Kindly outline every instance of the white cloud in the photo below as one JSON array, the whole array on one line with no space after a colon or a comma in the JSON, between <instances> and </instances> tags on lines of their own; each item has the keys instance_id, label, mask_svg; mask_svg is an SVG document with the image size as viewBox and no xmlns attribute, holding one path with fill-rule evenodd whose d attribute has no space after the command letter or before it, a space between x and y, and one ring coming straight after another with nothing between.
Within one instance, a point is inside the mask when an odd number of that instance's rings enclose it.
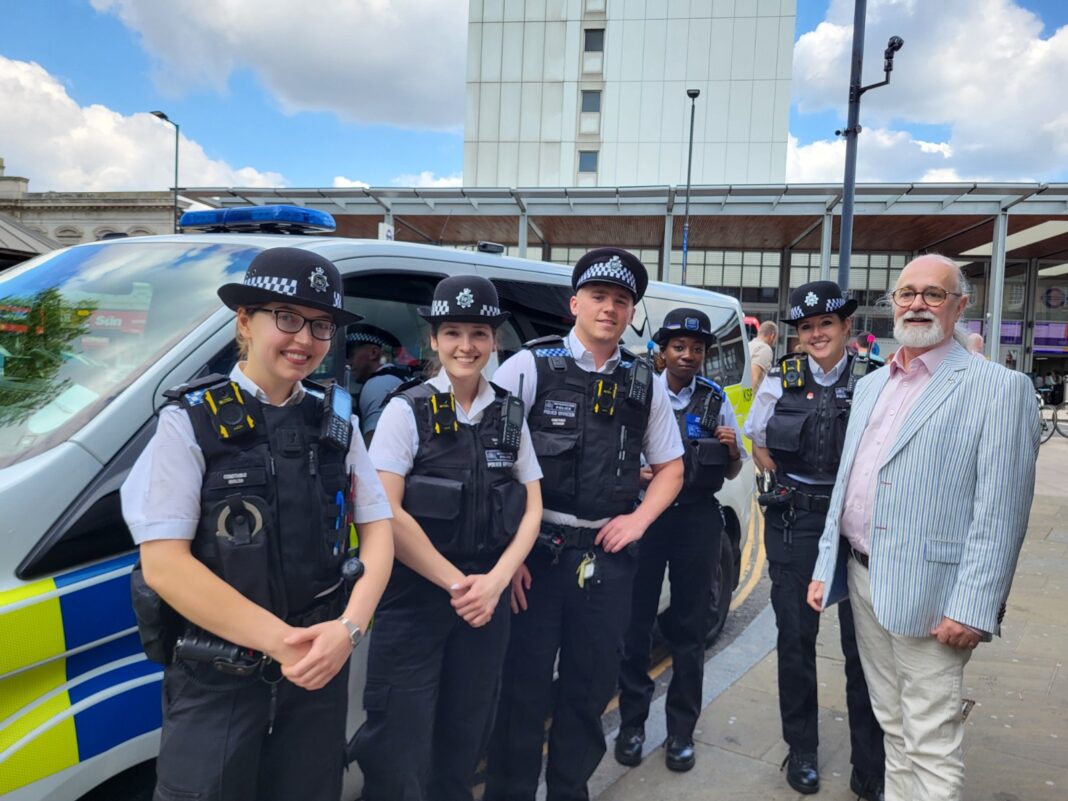
<instances>
[{"instance_id":1,"label":"white cloud","mask_svg":"<svg viewBox=\"0 0 1068 801\"><path fill-rule=\"evenodd\" d=\"M462 174L456 174L449 176L436 176L430 171L423 171L418 174L410 174L398 176L392 179L391 183L396 186L411 187L462 187Z\"/></svg>"},{"instance_id":2,"label":"white cloud","mask_svg":"<svg viewBox=\"0 0 1068 801\"><path fill-rule=\"evenodd\" d=\"M367 188L371 185L366 182L354 179L350 179L343 176L334 176L332 184L334 188Z\"/></svg>"},{"instance_id":3,"label":"white cloud","mask_svg":"<svg viewBox=\"0 0 1068 801\"><path fill-rule=\"evenodd\" d=\"M879 173L883 180L916 180L918 176L956 175L965 180L1031 180L1063 175L1068 147L1068 116L1062 112L1068 66L1068 25L1042 39L1042 19L1010 0L869 0L866 28L864 84L882 80L882 55L889 35L902 35L906 44L896 57L891 84L863 96L858 175ZM825 22L800 37L794 48L793 97L801 114L834 110L844 115L849 75L853 0L832 0ZM790 171L796 174L822 173L834 142L810 143L796 149ZM878 142L872 131L899 132L914 124L944 126L950 131L946 142L924 142L911 139ZM880 164L872 157L886 158L904 154L904 162ZM914 157L916 148L926 159Z\"/></svg>"},{"instance_id":4,"label":"white cloud","mask_svg":"<svg viewBox=\"0 0 1068 801\"><path fill-rule=\"evenodd\" d=\"M231 72L250 68L286 112L331 110L347 121L456 130L463 122L466 61L467 0L317 0L299 5L261 0L228 0L224 2L161 3L154 0L90 0L97 11L113 14L140 36L146 51L157 60L156 79L160 87L178 93L203 86L224 93Z\"/></svg>"},{"instance_id":5,"label":"white cloud","mask_svg":"<svg viewBox=\"0 0 1068 801\"><path fill-rule=\"evenodd\" d=\"M907 132L876 128L863 130L858 150L857 177L858 182L893 182L903 180L919 180L944 182L966 180L957 174L954 168L944 166L953 153L949 144L928 142L916 139ZM787 148L787 181L794 183L839 183L843 180L846 147L844 139L820 140L802 145L796 136L790 135ZM971 175L967 180L992 180L988 175Z\"/></svg>"},{"instance_id":6,"label":"white cloud","mask_svg":"<svg viewBox=\"0 0 1068 801\"><path fill-rule=\"evenodd\" d=\"M8 173L31 179L30 191L102 191L164 189L173 186L174 128L146 113L125 116L101 105L79 106L56 78L36 63L0 58L0 139ZM283 186L285 177L275 172L262 172L251 167L235 168L223 161L209 158L198 143L181 135L179 146L179 186Z\"/></svg>"}]
</instances>

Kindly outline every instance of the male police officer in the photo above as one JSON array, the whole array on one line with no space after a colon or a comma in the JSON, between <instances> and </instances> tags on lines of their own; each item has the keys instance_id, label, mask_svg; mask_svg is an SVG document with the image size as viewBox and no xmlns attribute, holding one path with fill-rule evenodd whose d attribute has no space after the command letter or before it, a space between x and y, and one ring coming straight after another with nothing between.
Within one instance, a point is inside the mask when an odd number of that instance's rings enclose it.
<instances>
[{"instance_id":1,"label":"male police officer","mask_svg":"<svg viewBox=\"0 0 1068 801\"><path fill-rule=\"evenodd\" d=\"M636 559L629 547L674 500L683 483L682 443L662 382L653 381L650 366L618 346L649 281L643 264L627 250L601 247L581 257L573 270L570 309L577 322L566 338L535 339L494 374L494 383L523 396L535 449L542 467L545 508L539 542L513 581L513 631L504 670L501 704L489 754L486 800L533 801L538 786L546 719L552 715L546 780L549 801L589 798L586 784L606 750L600 716L616 689L622 638L629 614ZM640 454L652 465L653 479L639 505ZM559 694L554 706L552 681L559 651Z\"/></svg>"},{"instance_id":2,"label":"male police officer","mask_svg":"<svg viewBox=\"0 0 1068 801\"><path fill-rule=\"evenodd\" d=\"M348 327L346 334L346 361L352 372L352 381L361 386L358 394L354 393L357 399L360 424L365 440L368 444L381 416L386 400L396 388L413 377L412 370L392 363L381 364L383 354L389 352L395 354L402 346L400 340L388 331L377 326L361 322Z\"/></svg>"}]
</instances>

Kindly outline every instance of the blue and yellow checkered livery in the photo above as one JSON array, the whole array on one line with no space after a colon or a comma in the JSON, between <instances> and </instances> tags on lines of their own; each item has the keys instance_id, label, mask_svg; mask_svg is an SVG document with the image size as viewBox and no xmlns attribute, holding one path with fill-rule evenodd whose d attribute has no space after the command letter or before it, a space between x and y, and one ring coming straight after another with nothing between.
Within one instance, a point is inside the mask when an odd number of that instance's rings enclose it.
<instances>
[{"instance_id":1,"label":"blue and yellow checkered livery","mask_svg":"<svg viewBox=\"0 0 1068 801\"><path fill-rule=\"evenodd\" d=\"M0 593L0 796L74 766L161 726L160 684L163 668L144 659L130 602L129 578L137 554L132 553Z\"/></svg>"}]
</instances>

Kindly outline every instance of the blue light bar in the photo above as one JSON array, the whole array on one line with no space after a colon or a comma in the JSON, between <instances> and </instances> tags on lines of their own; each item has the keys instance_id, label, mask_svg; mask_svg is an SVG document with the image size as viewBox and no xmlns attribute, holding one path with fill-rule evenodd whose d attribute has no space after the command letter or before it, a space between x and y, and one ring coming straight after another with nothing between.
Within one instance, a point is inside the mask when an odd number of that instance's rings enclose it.
<instances>
[{"instance_id":1,"label":"blue light bar","mask_svg":"<svg viewBox=\"0 0 1068 801\"><path fill-rule=\"evenodd\" d=\"M336 230L336 222L330 214L322 211L288 205L269 205L185 212L180 219L179 226L185 230L224 232L279 232L296 233L331 232Z\"/></svg>"}]
</instances>

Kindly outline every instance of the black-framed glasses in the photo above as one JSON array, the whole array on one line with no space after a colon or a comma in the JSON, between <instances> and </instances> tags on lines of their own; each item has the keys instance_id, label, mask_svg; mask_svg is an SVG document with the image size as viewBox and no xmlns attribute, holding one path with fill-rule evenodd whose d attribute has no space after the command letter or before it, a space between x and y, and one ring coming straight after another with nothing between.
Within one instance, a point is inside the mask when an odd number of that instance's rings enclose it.
<instances>
[{"instance_id":1,"label":"black-framed glasses","mask_svg":"<svg viewBox=\"0 0 1068 801\"><path fill-rule=\"evenodd\" d=\"M920 293L911 288L900 288L889 294L897 306L905 308L910 307L918 295L922 296L924 302L928 307L936 308L944 304L949 295L961 297L963 293L955 292L948 292L938 287L929 287Z\"/></svg>"},{"instance_id":2,"label":"black-framed glasses","mask_svg":"<svg viewBox=\"0 0 1068 801\"><path fill-rule=\"evenodd\" d=\"M253 313L258 312L268 312L274 316L276 326L279 331L290 334L297 334L308 324L312 337L321 341L328 341L333 338L338 327L332 320L318 319L309 319L296 312L284 309L272 309L261 307L256 307L249 310Z\"/></svg>"}]
</instances>

